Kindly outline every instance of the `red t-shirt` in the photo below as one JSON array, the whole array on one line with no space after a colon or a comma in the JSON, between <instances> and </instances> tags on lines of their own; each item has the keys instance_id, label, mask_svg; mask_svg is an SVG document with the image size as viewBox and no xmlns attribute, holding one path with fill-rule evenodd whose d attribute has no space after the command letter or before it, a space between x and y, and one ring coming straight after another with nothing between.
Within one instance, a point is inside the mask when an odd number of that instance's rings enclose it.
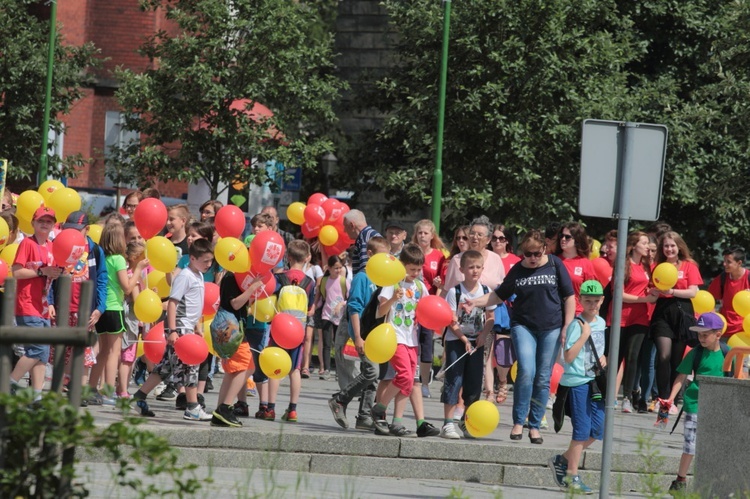
<instances>
[{"instance_id":1,"label":"red t-shirt","mask_svg":"<svg viewBox=\"0 0 750 499\"><path fill-rule=\"evenodd\" d=\"M27 279L18 279L17 284L17 294L15 312L15 316L28 316L49 318L48 302L47 296L51 282L47 277L36 277ZM36 271L43 266L53 265L52 242L48 240L45 244L40 245L33 235L23 239L19 245L13 265L19 265L24 268Z\"/></svg>"},{"instance_id":2,"label":"red t-shirt","mask_svg":"<svg viewBox=\"0 0 750 499\"><path fill-rule=\"evenodd\" d=\"M425 260L422 269L422 281L427 289L429 294L433 295L436 294L437 290L433 285L433 280L440 274L445 262L445 256L441 251L433 248L429 253L425 255Z\"/></svg>"},{"instance_id":3,"label":"red t-shirt","mask_svg":"<svg viewBox=\"0 0 750 499\"><path fill-rule=\"evenodd\" d=\"M574 290L576 302L576 315L577 315L584 311L582 305L580 304L579 295L581 285L587 280L596 279L596 274L591 260L587 258L579 256L572 258L564 258L561 256L562 261L569 273Z\"/></svg>"},{"instance_id":4,"label":"red t-shirt","mask_svg":"<svg viewBox=\"0 0 750 499\"><path fill-rule=\"evenodd\" d=\"M713 295L716 300L722 301L722 305L720 311L725 317L727 321L727 329L723 336L735 334L743 331L743 317L736 312L733 307L733 297L740 291L750 289L750 272L745 269L743 275L739 279L734 280L727 276L723 291L720 289L721 285L721 275L714 278L709 286L708 291Z\"/></svg>"},{"instance_id":5,"label":"red t-shirt","mask_svg":"<svg viewBox=\"0 0 750 499\"><path fill-rule=\"evenodd\" d=\"M673 289L681 290L688 289L691 285L699 286L703 284L703 280L698 267L694 262L686 261L681 261L678 270L678 279ZM673 296L669 296L666 298L670 298Z\"/></svg>"},{"instance_id":6,"label":"red t-shirt","mask_svg":"<svg viewBox=\"0 0 750 499\"><path fill-rule=\"evenodd\" d=\"M629 279L624 285L624 293L630 294L638 297L647 296L649 290L650 276L641 264L635 264L628 258L628 262L631 266ZM621 326L641 325L648 326L650 322L650 308L648 303L628 303L622 302ZM611 324L611 309L607 323Z\"/></svg>"},{"instance_id":7,"label":"red t-shirt","mask_svg":"<svg viewBox=\"0 0 750 499\"><path fill-rule=\"evenodd\" d=\"M504 257L500 257L503 264L505 272L505 275L507 275L511 268L517 263L521 261L520 257L512 253L507 253Z\"/></svg>"}]
</instances>

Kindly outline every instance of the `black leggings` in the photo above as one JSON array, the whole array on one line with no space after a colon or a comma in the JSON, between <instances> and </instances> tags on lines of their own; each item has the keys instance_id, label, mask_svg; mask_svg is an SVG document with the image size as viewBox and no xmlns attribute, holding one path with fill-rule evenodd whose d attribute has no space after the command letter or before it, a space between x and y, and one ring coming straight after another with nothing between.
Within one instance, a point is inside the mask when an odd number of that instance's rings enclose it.
<instances>
[{"instance_id":1,"label":"black leggings","mask_svg":"<svg viewBox=\"0 0 750 499\"><path fill-rule=\"evenodd\" d=\"M323 365L319 366L321 370L330 371L331 357L331 349L333 345L334 334L338 328L338 326L330 321L324 319L321 332L322 338L322 352L320 352L323 361Z\"/></svg>"},{"instance_id":2,"label":"black leggings","mask_svg":"<svg viewBox=\"0 0 750 499\"><path fill-rule=\"evenodd\" d=\"M635 389L635 381L639 368L639 359L641 347L644 340L649 331L649 326L643 325L630 325L622 328L620 337L618 367L624 360L623 391L624 398L628 398Z\"/></svg>"},{"instance_id":3,"label":"black leggings","mask_svg":"<svg viewBox=\"0 0 750 499\"><path fill-rule=\"evenodd\" d=\"M667 337L660 336L653 339L657 349L656 360L656 379L659 398L668 399L672 389L672 385L677 375L677 368L682 360L686 346L684 342Z\"/></svg>"}]
</instances>

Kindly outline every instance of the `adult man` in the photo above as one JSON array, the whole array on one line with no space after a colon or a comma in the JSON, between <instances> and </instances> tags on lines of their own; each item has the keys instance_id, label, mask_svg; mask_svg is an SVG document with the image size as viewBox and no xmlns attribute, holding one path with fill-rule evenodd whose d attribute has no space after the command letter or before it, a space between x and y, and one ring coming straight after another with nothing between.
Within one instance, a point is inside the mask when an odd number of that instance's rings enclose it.
<instances>
[{"instance_id":1,"label":"adult man","mask_svg":"<svg viewBox=\"0 0 750 499\"><path fill-rule=\"evenodd\" d=\"M390 245L389 251L393 256L398 257L402 251L406 237L408 235L406 227L400 222L396 221L387 222L385 229L386 239Z\"/></svg>"},{"instance_id":2,"label":"adult man","mask_svg":"<svg viewBox=\"0 0 750 499\"><path fill-rule=\"evenodd\" d=\"M712 280L708 290L721 304L720 311L727 320L727 331L722 337L723 341L735 334L743 331L743 318L734 310L733 301L734 296L739 292L750 288L750 272L742 266L745 259L745 250L740 247L733 247L723 251L723 260L724 272Z\"/></svg>"},{"instance_id":3,"label":"adult man","mask_svg":"<svg viewBox=\"0 0 750 499\"><path fill-rule=\"evenodd\" d=\"M373 236L381 236L376 230L367 224L365 216L361 211L354 209L345 214L344 219L344 228L348 236L355 240L352 258L352 267L354 275L364 270L368 260L367 249L367 243Z\"/></svg>"}]
</instances>

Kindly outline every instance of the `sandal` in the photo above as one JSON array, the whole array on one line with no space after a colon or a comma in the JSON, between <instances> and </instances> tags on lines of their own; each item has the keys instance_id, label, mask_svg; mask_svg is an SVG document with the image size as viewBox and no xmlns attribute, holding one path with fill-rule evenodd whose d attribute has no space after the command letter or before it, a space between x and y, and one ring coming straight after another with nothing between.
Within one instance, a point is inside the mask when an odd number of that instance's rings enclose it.
<instances>
[{"instance_id":1,"label":"sandal","mask_svg":"<svg viewBox=\"0 0 750 499\"><path fill-rule=\"evenodd\" d=\"M496 399L495 399L497 404L501 404L505 402L507 400L508 390L507 384L503 384L499 386L498 391L496 395Z\"/></svg>"},{"instance_id":2,"label":"sandal","mask_svg":"<svg viewBox=\"0 0 750 499\"><path fill-rule=\"evenodd\" d=\"M309 369L305 368L302 368L301 371L301 377L304 379L308 379L310 378L310 374Z\"/></svg>"}]
</instances>

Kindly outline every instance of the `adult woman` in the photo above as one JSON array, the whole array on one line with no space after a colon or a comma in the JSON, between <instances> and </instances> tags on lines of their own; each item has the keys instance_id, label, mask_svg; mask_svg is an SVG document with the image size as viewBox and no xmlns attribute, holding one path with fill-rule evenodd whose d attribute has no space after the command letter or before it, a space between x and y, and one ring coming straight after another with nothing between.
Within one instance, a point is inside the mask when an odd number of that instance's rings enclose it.
<instances>
[{"instance_id":1,"label":"adult woman","mask_svg":"<svg viewBox=\"0 0 750 499\"><path fill-rule=\"evenodd\" d=\"M498 286L503 280L505 273L502 261L498 255L488 250L487 246L490 240L490 235L493 230L493 225L486 216L480 216L472 221L469 227L468 237L469 249L481 252L484 259L484 269L480 278L480 283L487 286L492 289ZM444 281L443 297L444 295L465 279L460 270L460 264L461 252L451 258Z\"/></svg>"},{"instance_id":2,"label":"adult woman","mask_svg":"<svg viewBox=\"0 0 750 499\"><path fill-rule=\"evenodd\" d=\"M557 256L546 254L544 234L538 230L531 230L524 236L520 246L524 256L523 260L512 268L503 283L492 292L468 304L481 307L498 304L516 294L511 325L511 335L518 362L518 370L514 388L513 421L514 425L510 436L511 440L521 440L524 422L528 415L529 440L536 445L544 443L539 430L549 396L549 391L551 372L558 355L561 342L561 334L574 319L575 303L572 284L566 268Z\"/></svg>"},{"instance_id":3,"label":"adult woman","mask_svg":"<svg viewBox=\"0 0 750 499\"><path fill-rule=\"evenodd\" d=\"M562 225L558 237L557 256L560 257L569 273L573 286L576 299L576 306L575 313L579 314L584 310L578 298L579 289L582 283L587 280L597 279L596 273L593 264L589 258L590 244L584 228L578 222L569 222Z\"/></svg>"},{"instance_id":4,"label":"adult woman","mask_svg":"<svg viewBox=\"0 0 750 499\"><path fill-rule=\"evenodd\" d=\"M449 263L454 256L469 249L468 238L469 227L466 225L462 225L455 229L451 247L449 254L443 264L440 275L442 282L444 282Z\"/></svg>"},{"instance_id":5,"label":"adult woman","mask_svg":"<svg viewBox=\"0 0 750 499\"><path fill-rule=\"evenodd\" d=\"M678 279L673 288L662 291L655 288L651 289L651 294L658 297L653 313L650 325L650 333L656 346L656 380L659 398L668 399L676 374L676 370L683 357L686 345L680 336L680 327L684 315L694 315L691 299L697 294L698 288L703 282L696 262L692 259L690 251L681 236L673 231L667 231L658 240L657 265L665 262L674 265L678 272Z\"/></svg>"},{"instance_id":6,"label":"adult woman","mask_svg":"<svg viewBox=\"0 0 750 499\"><path fill-rule=\"evenodd\" d=\"M490 242L490 249L496 253L501 258L504 268L506 276L510 270L510 268L521 260L521 258L512 252L512 238L509 232L503 224L496 224L493 231Z\"/></svg>"},{"instance_id":7,"label":"adult woman","mask_svg":"<svg viewBox=\"0 0 750 499\"><path fill-rule=\"evenodd\" d=\"M138 190L131 192L125 196L122 207L124 211L123 216L128 219L132 218L135 210L140 202L143 198L142 192Z\"/></svg>"},{"instance_id":8,"label":"adult woman","mask_svg":"<svg viewBox=\"0 0 750 499\"><path fill-rule=\"evenodd\" d=\"M222 202L215 200L210 200L203 203L199 208L200 218L201 221L205 221L210 218L215 216L218 211L224 206Z\"/></svg>"},{"instance_id":9,"label":"adult woman","mask_svg":"<svg viewBox=\"0 0 750 499\"><path fill-rule=\"evenodd\" d=\"M650 316L649 303L656 302L656 297L649 293L650 273L648 234L640 231L636 231L629 234L626 245L627 260L625 265L621 320L621 330L619 346L618 366L624 362L624 367L618 372L618 390L620 381L624 379L624 398L622 406L622 413L632 413L634 406L638 407L639 399L635 384L636 377L639 367L639 357L643 342L649 330L649 322ZM610 316L608 323L612 322Z\"/></svg>"}]
</instances>

